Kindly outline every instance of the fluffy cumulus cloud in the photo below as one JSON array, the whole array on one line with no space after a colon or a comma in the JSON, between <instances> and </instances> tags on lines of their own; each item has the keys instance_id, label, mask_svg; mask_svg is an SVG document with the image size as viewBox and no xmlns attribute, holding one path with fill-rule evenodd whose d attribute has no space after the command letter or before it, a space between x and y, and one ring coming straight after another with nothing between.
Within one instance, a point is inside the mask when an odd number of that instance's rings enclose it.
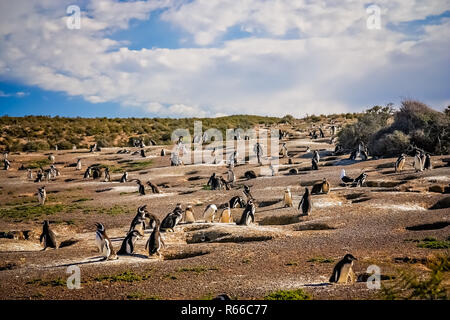
<instances>
[{"instance_id":1,"label":"fluffy cumulus cloud","mask_svg":"<svg viewBox=\"0 0 450 320\"><path fill-rule=\"evenodd\" d=\"M81 96L89 102L118 102L127 108L139 108L143 114L179 117L250 113L255 114L282 115L289 113L295 115L356 111L375 104L382 104L408 97L417 98L441 109L450 99L450 78L448 66L450 62L450 19L443 17L436 24L422 26L416 34L398 31L395 26L427 19L450 9L450 0L419 1L383 0L375 2L381 8L381 30L368 30L366 23L368 16L366 9L372 3L363 1L258 0L184 1L179 0L123 1L112 0L82 1L81 30L69 30L66 25L66 8L74 1L58 0L18 0L0 2L0 77L47 90L64 92L71 96ZM132 20L147 20L157 10L162 13L158 17L180 32L181 47L176 49L154 48L130 49L128 43L114 40L114 32L129 28Z\"/></svg>"}]
</instances>

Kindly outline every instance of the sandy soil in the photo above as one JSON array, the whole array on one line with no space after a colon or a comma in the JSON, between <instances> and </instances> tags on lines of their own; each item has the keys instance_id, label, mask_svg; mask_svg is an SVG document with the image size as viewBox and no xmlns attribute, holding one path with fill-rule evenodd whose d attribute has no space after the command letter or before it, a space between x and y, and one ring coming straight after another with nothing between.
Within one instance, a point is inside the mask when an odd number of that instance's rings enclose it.
<instances>
[{"instance_id":1,"label":"sandy soil","mask_svg":"<svg viewBox=\"0 0 450 320\"><path fill-rule=\"evenodd\" d=\"M430 210L435 203L450 195L431 191L449 186L450 170L439 156L432 157L434 169L415 174L410 157L403 172L394 174L393 159L349 161L348 156L332 157L333 144L295 136L286 142L294 163L289 165L287 159L280 159L279 171L275 177L261 176L250 181L243 178L245 171L253 170L258 174L262 167L254 164L243 164L235 168L237 183L232 190L203 190L212 172L226 176L227 168L223 165L190 165L170 167L170 156L159 157L161 146L147 148L148 159L128 154L116 154L118 147L91 154L85 150L52 152L61 175L52 181L43 183L28 181L26 171L18 171L19 165L47 157L49 153L11 154L12 170L0 172L0 232L27 231L28 239L0 238L0 299L128 299L133 298L194 299L210 298L223 292L240 299L260 299L274 290L303 288L317 299L378 299L379 291L368 289L364 282L346 285L332 285L327 282L335 263L349 252L358 258L353 268L358 276L364 273L369 265L379 265L383 275L396 275L398 270L410 269L416 272L427 272L424 263L400 263L397 258L415 258L419 261L449 251L420 248L411 239L419 240L430 236L442 241L449 237L449 209ZM173 232L162 233L167 246L162 251L162 259L150 258L144 249L150 230L137 243L134 256L122 256L116 261L103 261L96 251L94 222L104 223L117 251L139 206L147 203L149 211L162 218L178 204L193 204L197 224L179 224ZM202 222L202 212L208 204L223 204L236 195L243 196L243 184L249 185L258 204L255 224L248 227L227 224ZM118 183L122 170L111 174L113 183L83 178L84 169L89 165L97 163L125 169L129 162L150 161L151 165L135 172L129 170L130 179L150 180L161 187L163 194L138 195L136 182ZM310 216L298 218L297 206L305 188L325 178L331 183L331 193L312 196L313 210ZM67 247L43 251L38 239L43 219L48 219L59 241L72 240ZM367 185L359 188L341 186L339 177L342 167L353 178L364 170L368 175ZM68 279L67 268L76 264L81 270L81 289L71 290L57 279ZM48 200L44 207L50 210L36 214L28 214L38 206L36 192L40 185L46 185ZM306 146L320 150L321 158L319 171L310 171L311 153L305 153ZM140 277L131 282L105 280L106 276L118 275L125 272L132 272ZM295 208L283 208L282 199L286 187L291 188ZM73 165L79 157L83 160L83 171L77 171ZM410 230L406 228L431 223L425 230ZM239 219L243 209L235 208L232 213L235 220ZM298 175L288 175L290 168L300 169ZM317 262L317 258L333 259L332 263ZM25 214L7 214L14 209Z\"/></svg>"}]
</instances>

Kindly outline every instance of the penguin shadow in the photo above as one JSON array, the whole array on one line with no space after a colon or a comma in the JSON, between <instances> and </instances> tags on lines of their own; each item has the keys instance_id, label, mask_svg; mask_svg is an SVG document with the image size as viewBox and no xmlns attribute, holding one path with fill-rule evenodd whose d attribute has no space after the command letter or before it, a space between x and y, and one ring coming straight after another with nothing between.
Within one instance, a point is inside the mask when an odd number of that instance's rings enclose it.
<instances>
[{"instance_id":1,"label":"penguin shadow","mask_svg":"<svg viewBox=\"0 0 450 320\"><path fill-rule=\"evenodd\" d=\"M49 269L63 267L67 267L75 265L85 265L92 264L100 262L106 261L104 256L94 256L96 257L91 257L84 261L67 263L58 265L45 267L45 268Z\"/></svg>"},{"instance_id":2,"label":"penguin shadow","mask_svg":"<svg viewBox=\"0 0 450 320\"><path fill-rule=\"evenodd\" d=\"M131 253L133 254L118 254L119 257L130 257L144 259L148 259L150 258L146 255L135 253Z\"/></svg>"}]
</instances>

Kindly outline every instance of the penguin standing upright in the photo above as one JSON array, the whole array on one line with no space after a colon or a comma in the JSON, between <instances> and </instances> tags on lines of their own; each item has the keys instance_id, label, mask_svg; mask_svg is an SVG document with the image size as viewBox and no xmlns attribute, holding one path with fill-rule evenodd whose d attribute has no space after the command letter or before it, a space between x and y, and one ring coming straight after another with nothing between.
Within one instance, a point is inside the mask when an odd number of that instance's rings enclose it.
<instances>
[{"instance_id":1,"label":"penguin standing upright","mask_svg":"<svg viewBox=\"0 0 450 320\"><path fill-rule=\"evenodd\" d=\"M104 173L105 177L104 175L104 182L110 182L111 180L109 169L110 168L106 167Z\"/></svg>"},{"instance_id":2,"label":"penguin standing upright","mask_svg":"<svg viewBox=\"0 0 450 320\"><path fill-rule=\"evenodd\" d=\"M368 175L367 174L363 172L363 173L354 180L354 186L358 187L362 187L364 185Z\"/></svg>"},{"instance_id":3,"label":"penguin standing upright","mask_svg":"<svg viewBox=\"0 0 450 320\"><path fill-rule=\"evenodd\" d=\"M232 169L230 168L227 172L228 183L232 186L234 185L236 178L235 180L235 175Z\"/></svg>"},{"instance_id":4,"label":"penguin standing upright","mask_svg":"<svg viewBox=\"0 0 450 320\"><path fill-rule=\"evenodd\" d=\"M424 164L424 169L429 170L433 169L432 168L432 166L430 154L426 154Z\"/></svg>"},{"instance_id":5,"label":"penguin standing upright","mask_svg":"<svg viewBox=\"0 0 450 320\"><path fill-rule=\"evenodd\" d=\"M320 162L320 156L318 150L315 150L313 154L313 160L314 158L318 165Z\"/></svg>"},{"instance_id":6,"label":"penguin standing upright","mask_svg":"<svg viewBox=\"0 0 450 320\"><path fill-rule=\"evenodd\" d=\"M49 155L48 159L50 160L53 165L55 161L55 156L52 154L50 155Z\"/></svg>"},{"instance_id":7,"label":"penguin standing upright","mask_svg":"<svg viewBox=\"0 0 450 320\"><path fill-rule=\"evenodd\" d=\"M396 161L395 164L395 172L401 172L403 169L404 165L406 161L406 155L402 153Z\"/></svg>"},{"instance_id":8,"label":"penguin standing upright","mask_svg":"<svg viewBox=\"0 0 450 320\"><path fill-rule=\"evenodd\" d=\"M120 183L124 183L127 182L128 178L128 172L124 172L120 180Z\"/></svg>"},{"instance_id":9,"label":"penguin standing upright","mask_svg":"<svg viewBox=\"0 0 450 320\"><path fill-rule=\"evenodd\" d=\"M96 244L98 248L99 252L103 254L105 258L105 260L113 260L118 259L117 255L116 255L111 241L107 235L106 232L104 225L100 223L96 223L97 230L96 231Z\"/></svg>"},{"instance_id":10,"label":"penguin standing upright","mask_svg":"<svg viewBox=\"0 0 450 320\"><path fill-rule=\"evenodd\" d=\"M205 209L203 215L203 219L207 222L214 222L214 218L218 210L216 205L214 204L209 204Z\"/></svg>"},{"instance_id":11,"label":"penguin standing upright","mask_svg":"<svg viewBox=\"0 0 450 320\"><path fill-rule=\"evenodd\" d=\"M195 221L193 209L192 205L188 205L185 210L184 217L184 222L187 223L195 223Z\"/></svg>"},{"instance_id":12,"label":"penguin standing upright","mask_svg":"<svg viewBox=\"0 0 450 320\"><path fill-rule=\"evenodd\" d=\"M78 159L76 165L76 170L81 170L82 168L82 164L81 159Z\"/></svg>"},{"instance_id":13,"label":"penguin standing upright","mask_svg":"<svg viewBox=\"0 0 450 320\"><path fill-rule=\"evenodd\" d=\"M40 168L37 173L37 176L35 180L34 181L35 183L42 182L43 176L42 170Z\"/></svg>"},{"instance_id":14,"label":"penguin standing upright","mask_svg":"<svg viewBox=\"0 0 450 320\"><path fill-rule=\"evenodd\" d=\"M225 208L222 211L219 218L219 222L222 223L232 223L233 221L232 215L231 212L230 206L227 204Z\"/></svg>"},{"instance_id":15,"label":"penguin standing upright","mask_svg":"<svg viewBox=\"0 0 450 320\"><path fill-rule=\"evenodd\" d=\"M284 197L283 199L285 209L287 207L293 207L292 196L289 188L287 188L284 193Z\"/></svg>"},{"instance_id":16,"label":"penguin standing upright","mask_svg":"<svg viewBox=\"0 0 450 320\"><path fill-rule=\"evenodd\" d=\"M144 235L137 230L131 230L133 231L129 232L123 241L121 247L117 253L119 255L128 255L133 254L135 248L135 244L139 237Z\"/></svg>"},{"instance_id":17,"label":"penguin standing upright","mask_svg":"<svg viewBox=\"0 0 450 320\"><path fill-rule=\"evenodd\" d=\"M9 169L11 165L9 160L5 158L4 161L4 170L9 170Z\"/></svg>"},{"instance_id":18,"label":"penguin standing upright","mask_svg":"<svg viewBox=\"0 0 450 320\"><path fill-rule=\"evenodd\" d=\"M239 206L240 208L244 208L245 206L245 202L242 198L238 196L235 196L230 199L229 204L230 208L237 208Z\"/></svg>"},{"instance_id":19,"label":"penguin standing upright","mask_svg":"<svg viewBox=\"0 0 450 320\"><path fill-rule=\"evenodd\" d=\"M311 167L312 169L313 170L319 170L318 164L317 160L313 157L311 161L312 163Z\"/></svg>"},{"instance_id":20,"label":"penguin standing upright","mask_svg":"<svg viewBox=\"0 0 450 320\"><path fill-rule=\"evenodd\" d=\"M145 228L146 216L148 213L146 209L146 205L145 205L138 207L136 215L132 221L128 232L129 233L134 230L138 230L143 236Z\"/></svg>"},{"instance_id":21,"label":"penguin standing upright","mask_svg":"<svg viewBox=\"0 0 450 320\"><path fill-rule=\"evenodd\" d=\"M85 172L84 177L84 179L90 178L92 173L92 168L90 167L88 167Z\"/></svg>"},{"instance_id":22,"label":"penguin standing upright","mask_svg":"<svg viewBox=\"0 0 450 320\"><path fill-rule=\"evenodd\" d=\"M322 193L327 194L329 193L330 189L330 185L326 178L324 178L322 184Z\"/></svg>"},{"instance_id":23,"label":"penguin standing upright","mask_svg":"<svg viewBox=\"0 0 450 320\"><path fill-rule=\"evenodd\" d=\"M27 176L28 180L33 180L33 173L31 169L27 169Z\"/></svg>"},{"instance_id":24,"label":"penguin standing upright","mask_svg":"<svg viewBox=\"0 0 450 320\"><path fill-rule=\"evenodd\" d=\"M145 150L143 149L141 149L140 152L141 157L145 158L146 157Z\"/></svg>"},{"instance_id":25,"label":"penguin standing upright","mask_svg":"<svg viewBox=\"0 0 450 320\"><path fill-rule=\"evenodd\" d=\"M421 156L420 151L416 151L416 153L414 159L414 166L415 172L423 171L423 165Z\"/></svg>"},{"instance_id":26,"label":"penguin standing upright","mask_svg":"<svg viewBox=\"0 0 450 320\"><path fill-rule=\"evenodd\" d=\"M166 246L165 245L164 242L160 233L160 222L157 218L155 225L155 226L149 238L146 243L145 247L146 251L148 248L149 256L150 257L157 253L159 254L159 258L161 258L161 255L160 250L162 245Z\"/></svg>"},{"instance_id":27,"label":"penguin standing upright","mask_svg":"<svg viewBox=\"0 0 450 320\"><path fill-rule=\"evenodd\" d=\"M136 182L138 186L138 191L140 195L144 195L146 194L145 191L145 187L139 179L136 179Z\"/></svg>"},{"instance_id":28,"label":"penguin standing upright","mask_svg":"<svg viewBox=\"0 0 450 320\"><path fill-rule=\"evenodd\" d=\"M165 149L161 149L161 153L160 154L162 157L166 155Z\"/></svg>"},{"instance_id":29,"label":"penguin standing upright","mask_svg":"<svg viewBox=\"0 0 450 320\"><path fill-rule=\"evenodd\" d=\"M312 210L312 203L309 190L308 188L305 188L305 191L301 200L298 207L299 212L301 209L301 213L300 216L306 216L310 214Z\"/></svg>"},{"instance_id":30,"label":"penguin standing upright","mask_svg":"<svg viewBox=\"0 0 450 320\"><path fill-rule=\"evenodd\" d=\"M42 250L46 250L48 247L56 249L57 247L57 243L56 236L49 226L49 222L50 221L46 220L43 223L43 227L42 232L40 236L40 242L44 245L44 249Z\"/></svg>"},{"instance_id":31,"label":"penguin standing upright","mask_svg":"<svg viewBox=\"0 0 450 320\"><path fill-rule=\"evenodd\" d=\"M44 186L40 188L38 188L38 192L37 194L38 200L40 205L44 205L46 200L47 195L46 193L45 186Z\"/></svg>"},{"instance_id":32,"label":"penguin standing upright","mask_svg":"<svg viewBox=\"0 0 450 320\"><path fill-rule=\"evenodd\" d=\"M245 185L244 184L244 188L243 192L246 197L247 197L247 201L254 199L251 193L250 188L249 186Z\"/></svg>"},{"instance_id":33,"label":"penguin standing upright","mask_svg":"<svg viewBox=\"0 0 450 320\"><path fill-rule=\"evenodd\" d=\"M346 254L343 259L338 262L335 266L333 270L333 272L329 280L329 282L334 283L348 283L349 278L352 283L354 283L356 278L354 273L352 269L353 265L353 261L357 260L354 256L350 254Z\"/></svg>"},{"instance_id":34,"label":"penguin standing upright","mask_svg":"<svg viewBox=\"0 0 450 320\"><path fill-rule=\"evenodd\" d=\"M256 208L254 204L252 199L250 199L247 204L246 207L243 212L241 218L237 224L240 225L244 225L248 226L249 225L255 221L255 214Z\"/></svg>"}]
</instances>

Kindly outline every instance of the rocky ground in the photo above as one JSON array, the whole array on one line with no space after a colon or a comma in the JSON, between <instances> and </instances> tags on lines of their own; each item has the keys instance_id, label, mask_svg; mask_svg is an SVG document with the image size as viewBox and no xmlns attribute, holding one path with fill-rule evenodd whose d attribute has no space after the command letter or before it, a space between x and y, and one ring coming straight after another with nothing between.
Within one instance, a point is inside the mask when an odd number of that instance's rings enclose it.
<instances>
[{"instance_id":1,"label":"rocky ground","mask_svg":"<svg viewBox=\"0 0 450 320\"><path fill-rule=\"evenodd\" d=\"M380 291L368 288L363 281L346 285L332 285L328 283L334 264L348 252L358 257L353 270L362 279L369 265L379 265L384 279L398 274L399 269L427 275L426 259L439 255L448 255L448 249L433 249L420 247L421 240L429 236L445 243L449 236L448 188L450 181L450 169L439 155L432 157L434 169L415 173L409 157L403 172L395 174L393 166L396 158L351 162L347 156L332 156L333 146L328 139L312 140L297 131L287 142L292 164L282 157L275 177L262 175L249 181L243 177L246 170L253 170L258 174L268 165L244 164L235 167L237 182L232 190L210 191L204 187L213 171L226 177L226 165L201 164L170 167L170 155L160 156L161 146L148 147L145 160L138 155L117 154L118 148L105 148L101 152L91 153L86 150L54 151L56 166L62 174L51 182L37 183L28 180L26 171L18 170L21 164L26 166L48 157L49 153L9 154L12 169L0 173L0 299L207 299L224 292L237 299L259 299L274 291L302 288L316 299L379 299ZM136 253L132 256L122 256L116 261L102 261L95 247L95 222L103 222L116 249L120 246L138 206L147 204L148 210L162 219L178 204L193 205L197 224L179 224L173 232L162 233L166 244L162 251L162 258L149 258L144 246L151 231L146 231L145 237L138 240ZM202 221L203 210L209 204L221 205L236 195L243 196L243 184L249 185L257 202L256 224L246 227L233 224L207 223ZM305 188L326 177L331 185L330 194L312 195L313 209L310 217L298 217L297 205ZM76 171L74 165L77 158L82 158L83 168L96 163L111 166L113 183L83 178L84 170ZM39 236L43 219L48 219L60 242L66 242L63 248L42 251ZM161 187L162 194L138 195L136 182L118 183L123 170L129 171L131 179L150 180ZM352 178L364 171L369 175L366 185L358 188L340 185L340 174L342 167ZM76 264L81 270L81 289L69 290L66 285L67 267ZM305 153L307 146L320 151L321 158L319 171L311 171L311 153ZM46 185L49 199L43 207L38 206L36 191L42 185ZM294 208L283 208L282 198L286 187L290 187L294 200ZM448 204L437 210L435 204L446 198ZM233 218L239 219L243 209L233 209ZM289 175L290 168L298 168L298 175ZM447 278L443 284L448 288L449 282ZM387 286L390 280L382 280Z\"/></svg>"}]
</instances>

